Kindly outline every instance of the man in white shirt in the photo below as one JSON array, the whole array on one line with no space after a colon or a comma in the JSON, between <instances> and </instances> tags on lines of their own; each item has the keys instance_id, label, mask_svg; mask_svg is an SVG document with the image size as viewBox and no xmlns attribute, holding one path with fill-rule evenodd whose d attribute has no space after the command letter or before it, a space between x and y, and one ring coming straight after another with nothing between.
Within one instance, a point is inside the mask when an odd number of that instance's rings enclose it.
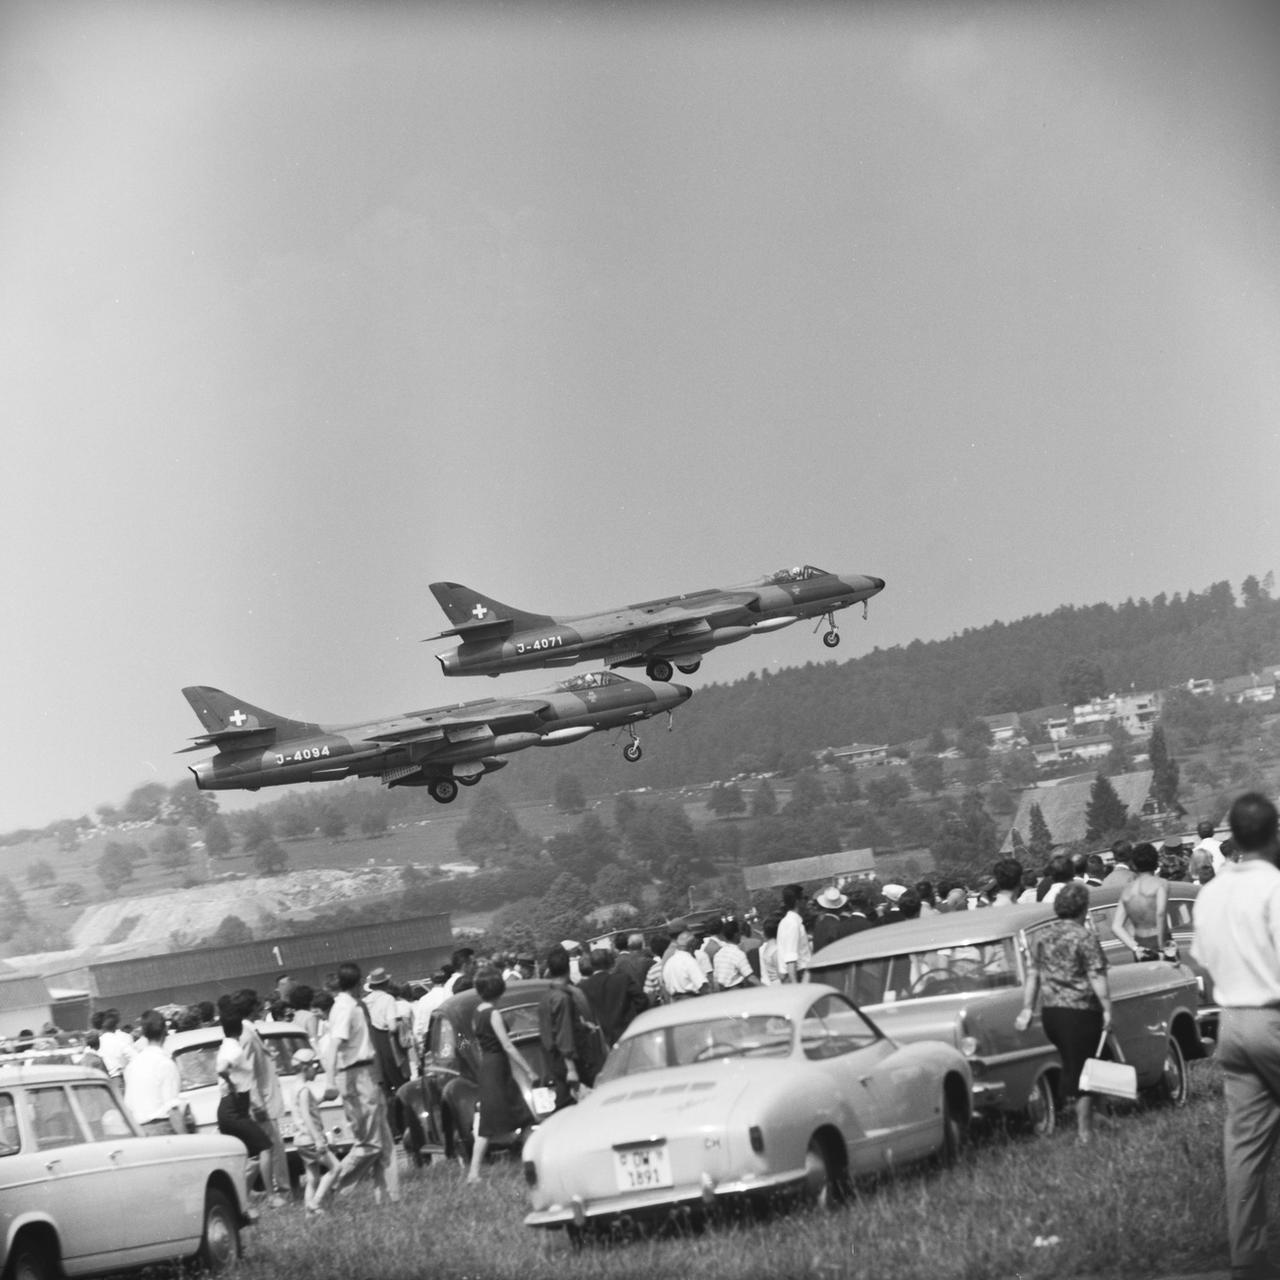
<instances>
[{"instance_id":1,"label":"man in white shirt","mask_svg":"<svg viewBox=\"0 0 1280 1280\"><path fill-rule=\"evenodd\" d=\"M782 983L799 983L812 955L810 941L798 908L802 895L802 889L796 885L789 885L784 888L782 897L785 912L777 930L777 969Z\"/></svg>"},{"instance_id":2,"label":"man in white shirt","mask_svg":"<svg viewBox=\"0 0 1280 1280\"><path fill-rule=\"evenodd\" d=\"M662 974L663 983L671 1000L679 1000L702 994L708 985L707 978L693 953L697 943L696 934L686 929L677 936L675 949L663 965Z\"/></svg>"},{"instance_id":3,"label":"man in white shirt","mask_svg":"<svg viewBox=\"0 0 1280 1280\"><path fill-rule=\"evenodd\" d=\"M1267 1169L1280 1134L1280 871L1277 867L1277 811L1273 802L1255 791L1236 799L1229 813L1232 836L1242 853L1239 864L1228 864L1201 890L1196 902L1192 956L1210 971L1221 1012L1215 1059L1222 1065L1226 1108L1223 1139L1227 1220L1233 1278L1273 1276L1266 1257L1267 1198Z\"/></svg>"},{"instance_id":4,"label":"man in white shirt","mask_svg":"<svg viewBox=\"0 0 1280 1280\"><path fill-rule=\"evenodd\" d=\"M1221 849L1221 844L1215 837L1215 824L1208 820L1203 820L1197 824L1198 841L1191 852L1188 868L1188 878L1195 884L1206 878L1201 875L1203 868L1210 868L1215 876L1227 860Z\"/></svg>"},{"instance_id":5,"label":"man in white shirt","mask_svg":"<svg viewBox=\"0 0 1280 1280\"><path fill-rule=\"evenodd\" d=\"M386 1096L375 1072L375 1049L367 1011L359 998L362 974L358 964L344 961L337 970L339 986L330 1014L330 1051L333 1056L333 1066L354 1141L339 1168L334 1186L335 1194L356 1183L366 1172L372 1174L376 1199L380 1202L384 1189L393 1203L400 1199L395 1150L387 1114Z\"/></svg>"},{"instance_id":6,"label":"man in white shirt","mask_svg":"<svg viewBox=\"0 0 1280 1280\"><path fill-rule=\"evenodd\" d=\"M716 950L712 961L715 987L719 990L727 990L756 984L756 979L747 956L740 946L740 928L736 920L731 919L725 921L720 934L721 944Z\"/></svg>"},{"instance_id":7,"label":"man in white shirt","mask_svg":"<svg viewBox=\"0 0 1280 1280\"><path fill-rule=\"evenodd\" d=\"M124 1068L134 1055L136 1050L133 1038L126 1032L119 1029L119 1013L114 1009L109 1009L104 1015L100 1037L99 1052L108 1075L118 1079L122 1076Z\"/></svg>"},{"instance_id":8,"label":"man in white shirt","mask_svg":"<svg viewBox=\"0 0 1280 1280\"><path fill-rule=\"evenodd\" d=\"M185 1131L182 1121L182 1103L179 1096L180 1078L177 1066L162 1046L168 1030L163 1015L154 1010L148 1010L141 1019L143 1046L125 1066L123 1071L125 1104L145 1133L158 1135Z\"/></svg>"}]
</instances>

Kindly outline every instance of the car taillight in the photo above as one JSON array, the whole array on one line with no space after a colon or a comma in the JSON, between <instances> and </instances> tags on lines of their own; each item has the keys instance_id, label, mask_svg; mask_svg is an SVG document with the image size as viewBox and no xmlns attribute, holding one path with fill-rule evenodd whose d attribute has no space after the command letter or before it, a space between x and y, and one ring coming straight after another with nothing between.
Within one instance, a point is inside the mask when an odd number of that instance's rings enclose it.
<instances>
[{"instance_id":1,"label":"car taillight","mask_svg":"<svg viewBox=\"0 0 1280 1280\"><path fill-rule=\"evenodd\" d=\"M749 1128L749 1138L751 1149L757 1154L763 1154L764 1150L764 1137L761 1129L758 1125L754 1125Z\"/></svg>"},{"instance_id":2,"label":"car taillight","mask_svg":"<svg viewBox=\"0 0 1280 1280\"><path fill-rule=\"evenodd\" d=\"M523 1171L526 1184L531 1187L536 1187L538 1179L535 1161L527 1160L523 1162Z\"/></svg>"}]
</instances>

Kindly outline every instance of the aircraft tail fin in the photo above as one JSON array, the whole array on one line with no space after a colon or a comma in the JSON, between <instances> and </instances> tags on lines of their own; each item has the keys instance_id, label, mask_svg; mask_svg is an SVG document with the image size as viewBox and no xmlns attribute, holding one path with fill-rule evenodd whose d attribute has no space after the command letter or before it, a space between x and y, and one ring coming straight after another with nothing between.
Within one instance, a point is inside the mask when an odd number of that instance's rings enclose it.
<instances>
[{"instance_id":1,"label":"aircraft tail fin","mask_svg":"<svg viewBox=\"0 0 1280 1280\"><path fill-rule=\"evenodd\" d=\"M458 583L448 582L430 583L431 591L452 625L452 629L439 633L438 637L451 636L475 638L479 635L498 635L525 628L552 625L555 621L548 615L531 613L511 607Z\"/></svg>"},{"instance_id":2,"label":"aircraft tail fin","mask_svg":"<svg viewBox=\"0 0 1280 1280\"><path fill-rule=\"evenodd\" d=\"M182 693L198 717L206 732L193 740L193 745L182 750L196 750L210 746L231 748L256 746L271 741L309 736L322 731L321 726L280 716L237 698L219 689L206 686L183 687Z\"/></svg>"}]
</instances>

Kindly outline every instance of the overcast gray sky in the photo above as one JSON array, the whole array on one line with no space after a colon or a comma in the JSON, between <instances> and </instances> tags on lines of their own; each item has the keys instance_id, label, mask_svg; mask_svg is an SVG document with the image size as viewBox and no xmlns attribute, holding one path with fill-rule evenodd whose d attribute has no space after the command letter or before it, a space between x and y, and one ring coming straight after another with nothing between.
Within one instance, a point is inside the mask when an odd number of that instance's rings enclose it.
<instances>
[{"instance_id":1,"label":"overcast gray sky","mask_svg":"<svg viewBox=\"0 0 1280 1280\"><path fill-rule=\"evenodd\" d=\"M448 577L529 609L575 612L746 579L800 561L886 577L866 624L850 610L837 659L1057 607L1194 589L1279 567L1275 506L1280 414L1280 82L1267 6L1186 3L749 5L85 4L11 0L0 11L0 392L6 443L0 490L4 598L0 831L91 811L145 781L183 778L179 747L200 729L178 689L206 682L285 713L334 722L548 684L551 673L446 682L422 639L445 625L426 586ZM711 654L693 684L831 657L806 625Z\"/></svg>"}]
</instances>

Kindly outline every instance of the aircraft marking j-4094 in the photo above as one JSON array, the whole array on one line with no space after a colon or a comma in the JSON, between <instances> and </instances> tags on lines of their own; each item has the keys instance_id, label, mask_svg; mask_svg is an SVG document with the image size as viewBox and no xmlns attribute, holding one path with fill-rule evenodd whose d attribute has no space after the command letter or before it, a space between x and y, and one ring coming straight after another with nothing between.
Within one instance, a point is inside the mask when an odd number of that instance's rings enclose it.
<instances>
[{"instance_id":1,"label":"aircraft marking j-4094","mask_svg":"<svg viewBox=\"0 0 1280 1280\"><path fill-rule=\"evenodd\" d=\"M602 661L612 667L643 666L651 680L670 681L674 667L689 675L698 669L703 655L712 649L809 618L825 620L824 644L834 648L840 641L834 613L860 601L864 604L886 585L882 578L858 574L837 574L808 565L784 569L743 586L705 590L565 619L518 610L455 582L432 583L430 588L452 626L429 639L456 637L462 642L455 648L437 655L446 675L497 674L520 669Z\"/></svg>"},{"instance_id":2,"label":"aircraft marking j-4094","mask_svg":"<svg viewBox=\"0 0 1280 1280\"><path fill-rule=\"evenodd\" d=\"M385 786L426 786L433 798L444 804L455 799L459 785L474 785L485 774L506 766L505 755L533 746L563 746L603 729L626 728L629 738L622 754L631 762L642 756L635 723L676 707L692 695L688 686L629 678L608 670L580 674L537 693L500 699L486 699L398 715L347 726L327 726L285 718L205 685L181 690L205 729L184 752L216 747L216 755L189 767L199 788L256 790L265 786L336 780L353 776L378 776Z\"/></svg>"}]
</instances>

